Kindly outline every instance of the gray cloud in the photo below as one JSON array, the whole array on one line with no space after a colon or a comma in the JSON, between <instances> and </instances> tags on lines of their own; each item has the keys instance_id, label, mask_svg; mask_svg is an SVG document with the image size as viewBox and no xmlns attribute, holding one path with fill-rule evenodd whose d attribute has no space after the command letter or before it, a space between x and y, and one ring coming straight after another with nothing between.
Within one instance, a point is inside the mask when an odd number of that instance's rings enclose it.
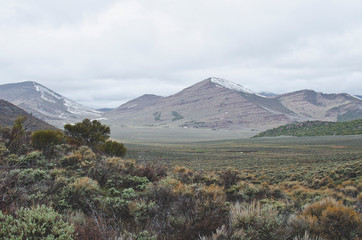
<instances>
[{"instance_id":1,"label":"gray cloud","mask_svg":"<svg viewBox=\"0 0 362 240\"><path fill-rule=\"evenodd\" d=\"M30 2L25 0L13 1L0 0L0 84L29 80L36 81L74 100L93 107L115 107L126 101L146 93L169 95L210 76L222 77L243 85L255 91L269 91L280 93L307 88L325 92L347 92L353 94L362 94L362 44L362 3L356 0L336 1L319 0L273 1L262 0L250 1L234 0L216 1L196 0L174 1L158 0L152 1L142 0L72 1L68 0L55 2L40 0Z\"/></svg>"}]
</instances>

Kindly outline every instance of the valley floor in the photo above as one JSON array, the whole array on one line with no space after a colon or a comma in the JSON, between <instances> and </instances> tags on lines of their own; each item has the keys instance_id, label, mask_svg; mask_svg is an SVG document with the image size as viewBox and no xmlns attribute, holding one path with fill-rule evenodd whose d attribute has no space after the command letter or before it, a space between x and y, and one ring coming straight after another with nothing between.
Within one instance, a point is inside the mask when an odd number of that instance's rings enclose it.
<instances>
[{"instance_id":1,"label":"valley floor","mask_svg":"<svg viewBox=\"0 0 362 240\"><path fill-rule=\"evenodd\" d=\"M228 167L235 168L239 170L250 170L257 171L259 175L268 174L285 173L284 169L289 169L300 174L309 169L322 168L330 166L335 166L362 160L362 135L356 135L352 136L309 137L283 137L244 139L172 143L165 144L162 140L158 143L132 143L127 144L128 152L126 157L135 159L139 162L155 161L169 166L182 165L197 170L223 170Z\"/></svg>"},{"instance_id":2,"label":"valley floor","mask_svg":"<svg viewBox=\"0 0 362 240\"><path fill-rule=\"evenodd\" d=\"M259 131L255 130L226 130L222 129L218 130L208 129L184 128L177 128L155 127L122 127L111 125L111 137L120 141L124 143L187 143L201 141L223 140L226 139L242 139L249 138L259 133Z\"/></svg>"}]
</instances>

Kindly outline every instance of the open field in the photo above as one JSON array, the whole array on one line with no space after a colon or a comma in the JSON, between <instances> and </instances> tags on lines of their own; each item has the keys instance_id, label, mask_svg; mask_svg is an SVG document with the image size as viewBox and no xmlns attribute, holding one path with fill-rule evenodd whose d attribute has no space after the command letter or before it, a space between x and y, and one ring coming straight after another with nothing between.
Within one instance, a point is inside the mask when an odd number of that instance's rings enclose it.
<instances>
[{"instance_id":1,"label":"open field","mask_svg":"<svg viewBox=\"0 0 362 240\"><path fill-rule=\"evenodd\" d=\"M200 141L220 140L229 139L243 139L251 137L259 133L259 131L241 130L226 130L222 129L218 130L207 129L185 128L150 127L119 127L115 125L111 125L111 137L125 143L186 143Z\"/></svg>"},{"instance_id":2,"label":"open field","mask_svg":"<svg viewBox=\"0 0 362 240\"><path fill-rule=\"evenodd\" d=\"M177 165L184 166L196 170L224 170L229 167L241 170L249 170L258 177L272 178L273 182L279 182L286 178L290 180L307 177L310 172L322 174L343 165L362 162L362 135L357 135L353 136L313 137L305 137L301 138L293 137L264 138L197 142L190 143L148 144L126 144L128 151L127 157L135 159L139 162L156 162L164 164L170 167Z\"/></svg>"}]
</instances>

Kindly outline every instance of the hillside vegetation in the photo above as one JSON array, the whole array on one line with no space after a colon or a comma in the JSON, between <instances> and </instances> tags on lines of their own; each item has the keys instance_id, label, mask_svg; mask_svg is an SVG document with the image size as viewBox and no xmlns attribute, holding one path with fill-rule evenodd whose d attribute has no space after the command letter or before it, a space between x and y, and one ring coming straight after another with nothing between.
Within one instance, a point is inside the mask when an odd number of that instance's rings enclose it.
<instances>
[{"instance_id":1,"label":"hillside vegetation","mask_svg":"<svg viewBox=\"0 0 362 240\"><path fill-rule=\"evenodd\" d=\"M8 102L1 99L0 100L0 126L9 127L11 127L15 122L18 116L23 116L26 120L24 124L24 126L30 130L35 131L33 130L46 129L53 129L53 130L57 129L53 126L35 117L31 114L28 113L22 109Z\"/></svg>"},{"instance_id":2,"label":"hillside vegetation","mask_svg":"<svg viewBox=\"0 0 362 240\"><path fill-rule=\"evenodd\" d=\"M314 121L309 121L297 123L290 124L277 127L260 133L253 137L265 137L288 136L295 136L299 137L306 136L317 136L340 135L351 135L362 134L362 119L355 120L346 122L336 122Z\"/></svg>"},{"instance_id":3,"label":"hillside vegetation","mask_svg":"<svg viewBox=\"0 0 362 240\"><path fill-rule=\"evenodd\" d=\"M329 164L317 169L311 167L307 173L292 172L294 168L277 172L278 180L273 177L273 173L258 175L259 170L239 170L228 168L218 171L196 170L180 166L167 167L156 162L138 162L124 157L125 149L122 144L108 140L110 129L96 121L85 120L74 125L66 125L65 134L59 131L46 130L17 134L15 138L19 148L9 148L9 134L2 134L0 144L0 239L109 239L132 240L207 240L228 239L241 240L246 239L255 240L360 239L362 235L361 210L362 206L361 155L356 154L342 164ZM10 132L21 129L20 122Z\"/></svg>"}]
</instances>

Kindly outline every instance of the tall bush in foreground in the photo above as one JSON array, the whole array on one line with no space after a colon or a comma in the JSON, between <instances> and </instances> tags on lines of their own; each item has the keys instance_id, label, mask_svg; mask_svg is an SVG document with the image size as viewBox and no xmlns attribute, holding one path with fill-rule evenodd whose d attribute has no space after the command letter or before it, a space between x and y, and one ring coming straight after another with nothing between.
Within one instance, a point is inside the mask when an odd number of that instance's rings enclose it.
<instances>
[{"instance_id":1,"label":"tall bush in foreground","mask_svg":"<svg viewBox=\"0 0 362 240\"><path fill-rule=\"evenodd\" d=\"M328 198L317 202L305 208L302 213L293 219L292 218L291 224L296 232L304 231L308 231L315 236L321 236L326 239L331 240L354 239L361 237L362 231L361 233L362 227L360 217L356 212L351 209L332 199Z\"/></svg>"}]
</instances>

